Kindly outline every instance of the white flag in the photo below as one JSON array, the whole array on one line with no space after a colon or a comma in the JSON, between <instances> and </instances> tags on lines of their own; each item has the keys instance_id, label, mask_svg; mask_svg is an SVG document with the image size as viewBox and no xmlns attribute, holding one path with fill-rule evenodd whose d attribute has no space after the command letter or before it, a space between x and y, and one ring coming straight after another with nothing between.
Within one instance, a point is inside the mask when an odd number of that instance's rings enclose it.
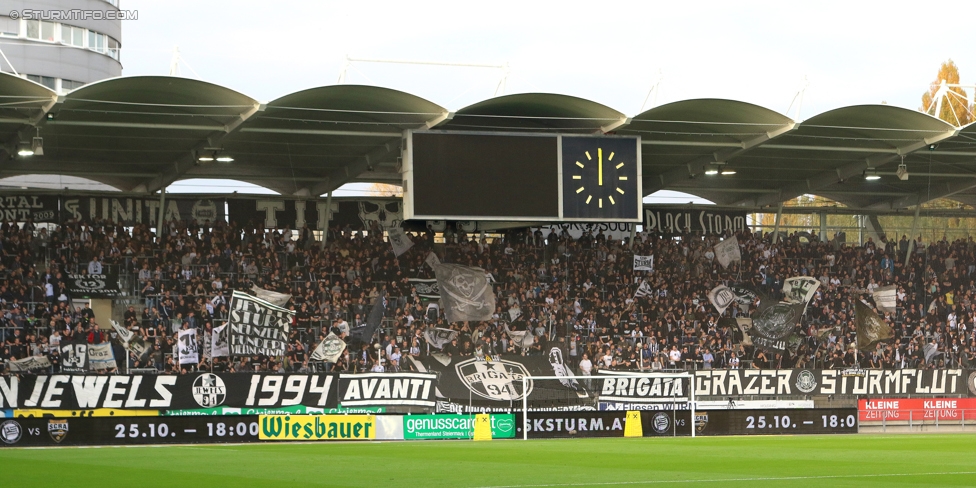
<instances>
[{"instance_id":1,"label":"white flag","mask_svg":"<svg viewBox=\"0 0 976 488\"><path fill-rule=\"evenodd\" d=\"M132 332L122 327L114 320L109 320L112 326L118 336L120 341L124 344L129 342L133 336Z\"/></svg>"},{"instance_id":2,"label":"white flag","mask_svg":"<svg viewBox=\"0 0 976 488\"><path fill-rule=\"evenodd\" d=\"M878 309L887 313L896 313L896 285L891 285L889 286L876 288L872 294Z\"/></svg>"},{"instance_id":3,"label":"white flag","mask_svg":"<svg viewBox=\"0 0 976 488\"><path fill-rule=\"evenodd\" d=\"M229 348L228 341L227 324L214 328L211 335L211 343L210 350L212 358L229 356Z\"/></svg>"},{"instance_id":4,"label":"white flag","mask_svg":"<svg viewBox=\"0 0 976 488\"><path fill-rule=\"evenodd\" d=\"M255 296L278 307L284 307L292 297L290 294L276 292L257 287L252 285L252 290L255 294Z\"/></svg>"},{"instance_id":5,"label":"white flag","mask_svg":"<svg viewBox=\"0 0 976 488\"><path fill-rule=\"evenodd\" d=\"M330 333L320 342L311 355L311 360L316 361L324 361L334 363L339 359L346 347L346 343L334 333Z\"/></svg>"},{"instance_id":6,"label":"white flag","mask_svg":"<svg viewBox=\"0 0 976 488\"><path fill-rule=\"evenodd\" d=\"M634 271L653 271L654 263L654 255L644 256L638 255L634 255L633 268Z\"/></svg>"},{"instance_id":7,"label":"white flag","mask_svg":"<svg viewBox=\"0 0 976 488\"><path fill-rule=\"evenodd\" d=\"M178 356L178 361L180 365L187 364L195 364L199 362L199 350L197 340L197 329L187 329L185 330L180 330L178 334L177 348Z\"/></svg>"},{"instance_id":8,"label":"white flag","mask_svg":"<svg viewBox=\"0 0 976 488\"><path fill-rule=\"evenodd\" d=\"M89 344L87 350L89 370L94 370L98 371L108 369L117 368L117 364L112 349L111 344L106 343L100 344Z\"/></svg>"},{"instance_id":9,"label":"white flag","mask_svg":"<svg viewBox=\"0 0 976 488\"><path fill-rule=\"evenodd\" d=\"M791 303L804 303L804 311L807 305L812 299L821 284L820 280L810 277L802 276L786 278L782 289L785 296L784 301Z\"/></svg>"},{"instance_id":10,"label":"white flag","mask_svg":"<svg viewBox=\"0 0 976 488\"><path fill-rule=\"evenodd\" d=\"M412 247L414 244L410 238L405 233L402 228L398 227L387 227L388 238L391 245L396 256L400 256Z\"/></svg>"},{"instance_id":11,"label":"white flag","mask_svg":"<svg viewBox=\"0 0 976 488\"><path fill-rule=\"evenodd\" d=\"M715 245L714 249L718 262L726 269L732 261L741 261L741 255L738 243L737 238L734 236Z\"/></svg>"},{"instance_id":12,"label":"white flag","mask_svg":"<svg viewBox=\"0 0 976 488\"><path fill-rule=\"evenodd\" d=\"M425 263L433 269L438 265L442 263L441 262L437 255L433 252L430 252L426 258Z\"/></svg>"},{"instance_id":13,"label":"white flag","mask_svg":"<svg viewBox=\"0 0 976 488\"><path fill-rule=\"evenodd\" d=\"M640 298L645 297L651 295L653 291L650 285L646 280L642 280L635 294L635 298Z\"/></svg>"},{"instance_id":14,"label":"white flag","mask_svg":"<svg viewBox=\"0 0 976 488\"><path fill-rule=\"evenodd\" d=\"M735 302L736 297L730 288L724 285L720 285L712 289L708 294L708 298L711 303L716 309L721 316L730 305Z\"/></svg>"},{"instance_id":15,"label":"white flag","mask_svg":"<svg viewBox=\"0 0 976 488\"><path fill-rule=\"evenodd\" d=\"M135 354L137 358L141 358L146 353L150 347L141 336L139 336L121 326L116 321L110 320L111 324L124 348L129 351Z\"/></svg>"},{"instance_id":16,"label":"white flag","mask_svg":"<svg viewBox=\"0 0 976 488\"><path fill-rule=\"evenodd\" d=\"M516 306L509 309L508 314L509 312L510 320L514 321L523 314L520 308Z\"/></svg>"},{"instance_id":17,"label":"white flag","mask_svg":"<svg viewBox=\"0 0 976 488\"><path fill-rule=\"evenodd\" d=\"M30 356L26 358L13 361L9 360L6 361L7 371L12 372L26 372L47 369L52 366L47 356Z\"/></svg>"},{"instance_id":18,"label":"white flag","mask_svg":"<svg viewBox=\"0 0 976 488\"><path fill-rule=\"evenodd\" d=\"M458 337L458 332L450 329L430 327L424 330L424 338L429 344L437 349L443 349L444 346L453 340Z\"/></svg>"}]
</instances>

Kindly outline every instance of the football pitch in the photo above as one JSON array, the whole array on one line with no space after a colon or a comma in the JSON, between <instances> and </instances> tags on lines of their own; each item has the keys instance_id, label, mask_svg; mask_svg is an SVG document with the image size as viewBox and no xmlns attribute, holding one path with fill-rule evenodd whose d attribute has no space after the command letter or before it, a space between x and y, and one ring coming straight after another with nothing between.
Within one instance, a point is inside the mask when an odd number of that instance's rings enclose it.
<instances>
[{"instance_id":1,"label":"football pitch","mask_svg":"<svg viewBox=\"0 0 976 488\"><path fill-rule=\"evenodd\" d=\"M976 486L976 435L948 434L944 435L870 435L597 439L581 439L477 442L469 441L443 441L169 446L34 449L28 448L0 448L0 478L5 486L87 487L118 486L214 487L227 486L486 487L676 486L710 485L723 487L788 486Z\"/></svg>"}]
</instances>

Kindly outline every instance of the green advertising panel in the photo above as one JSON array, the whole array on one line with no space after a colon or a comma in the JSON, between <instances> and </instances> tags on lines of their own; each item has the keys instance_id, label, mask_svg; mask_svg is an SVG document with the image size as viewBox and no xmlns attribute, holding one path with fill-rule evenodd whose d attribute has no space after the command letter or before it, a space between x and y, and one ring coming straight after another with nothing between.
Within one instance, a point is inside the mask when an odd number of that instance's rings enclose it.
<instances>
[{"instance_id":1,"label":"green advertising panel","mask_svg":"<svg viewBox=\"0 0 976 488\"><path fill-rule=\"evenodd\" d=\"M385 412L385 407L319 408L299 405L285 407L269 408L239 408L223 406L219 407L198 409L168 410L164 411L163 416L210 416L233 415L277 415L294 414L315 415L338 414L372 414Z\"/></svg>"},{"instance_id":2,"label":"green advertising panel","mask_svg":"<svg viewBox=\"0 0 976 488\"><path fill-rule=\"evenodd\" d=\"M475 415L403 415L404 439L469 439L473 438ZM516 432L515 416L511 414L490 414L492 438L498 439L503 438L515 438Z\"/></svg>"}]
</instances>

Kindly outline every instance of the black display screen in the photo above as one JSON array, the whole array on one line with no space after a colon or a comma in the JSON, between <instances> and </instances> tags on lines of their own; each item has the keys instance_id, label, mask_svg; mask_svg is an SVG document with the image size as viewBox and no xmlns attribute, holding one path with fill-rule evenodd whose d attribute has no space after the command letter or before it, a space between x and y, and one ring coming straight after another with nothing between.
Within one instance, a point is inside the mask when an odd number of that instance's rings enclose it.
<instances>
[{"instance_id":1,"label":"black display screen","mask_svg":"<svg viewBox=\"0 0 976 488\"><path fill-rule=\"evenodd\" d=\"M857 408L838 408L836 409L788 409L746 410L713 410L696 412L694 424L699 435L763 435L786 434L839 434L858 433Z\"/></svg>"},{"instance_id":2,"label":"black display screen","mask_svg":"<svg viewBox=\"0 0 976 488\"><path fill-rule=\"evenodd\" d=\"M244 442L258 442L258 416L198 416L176 417L148 417L102 417L18 418L0 419L0 447L75 445L118 445Z\"/></svg>"},{"instance_id":3,"label":"black display screen","mask_svg":"<svg viewBox=\"0 0 976 488\"><path fill-rule=\"evenodd\" d=\"M551 220L558 218L558 139L554 136L473 135L455 133L415 132L412 136L412 150L413 186L407 190L413 199L413 218L468 218L486 220L524 219L537 217Z\"/></svg>"}]
</instances>

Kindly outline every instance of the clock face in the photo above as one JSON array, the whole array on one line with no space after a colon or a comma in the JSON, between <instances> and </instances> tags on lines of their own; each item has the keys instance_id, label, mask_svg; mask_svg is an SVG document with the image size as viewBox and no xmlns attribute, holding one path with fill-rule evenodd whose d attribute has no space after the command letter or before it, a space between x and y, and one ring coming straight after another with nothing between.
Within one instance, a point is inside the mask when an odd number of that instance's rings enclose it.
<instances>
[{"instance_id":1,"label":"clock face","mask_svg":"<svg viewBox=\"0 0 976 488\"><path fill-rule=\"evenodd\" d=\"M563 136L562 144L563 218L571 220L615 221L639 220L640 197L638 163L637 138L600 137L571 137Z\"/></svg>"}]
</instances>

